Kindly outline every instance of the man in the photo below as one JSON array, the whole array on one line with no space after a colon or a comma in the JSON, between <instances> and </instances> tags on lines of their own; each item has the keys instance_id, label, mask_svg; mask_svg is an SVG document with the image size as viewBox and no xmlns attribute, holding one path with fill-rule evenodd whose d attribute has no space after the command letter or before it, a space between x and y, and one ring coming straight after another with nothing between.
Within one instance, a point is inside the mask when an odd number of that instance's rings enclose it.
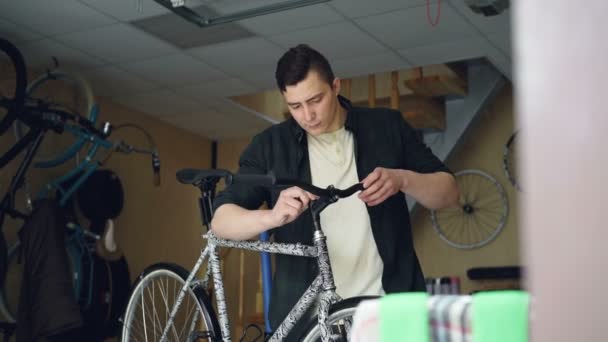
<instances>
[{"instance_id":1,"label":"man","mask_svg":"<svg viewBox=\"0 0 608 342\"><path fill-rule=\"evenodd\" d=\"M338 294L344 298L362 295L380 295L392 292L425 291L424 278L414 251L408 211L404 193L410 195L425 207L435 209L456 205L459 192L454 179L448 170L416 136L415 132L403 119L399 111L353 107L348 100L340 96L340 80L335 77L326 58L307 45L299 45L288 50L278 62L275 76L292 118L274 126L255 136L240 158L238 173L264 174L271 171L279 178L295 178L322 187L332 184L338 188L344 188L359 182L363 183L364 191L329 206L321 215L321 222L327 241ZM216 197L212 229L217 236L237 240L249 239L270 229L276 242L312 244L312 220L310 215L301 215L316 196L296 187L281 191L233 184ZM273 329L278 326L318 273L315 259L277 255L270 314ZM257 209L266 201L271 209Z\"/></svg>"}]
</instances>

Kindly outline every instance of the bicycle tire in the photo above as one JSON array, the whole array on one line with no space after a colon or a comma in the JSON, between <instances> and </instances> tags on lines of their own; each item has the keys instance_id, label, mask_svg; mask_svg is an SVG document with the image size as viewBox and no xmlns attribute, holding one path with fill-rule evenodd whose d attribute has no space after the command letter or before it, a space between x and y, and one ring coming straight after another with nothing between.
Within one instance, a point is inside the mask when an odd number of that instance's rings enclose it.
<instances>
[{"instance_id":1,"label":"bicycle tire","mask_svg":"<svg viewBox=\"0 0 608 342\"><path fill-rule=\"evenodd\" d=\"M19 298L21 277L23 273L23 265L18 263L18 257L20 253L20 243L18 240L9 248L7 256L7 272L4 281L0 290L0 312L5 319L10 323L16 323L17 307ZM16 292L9 297L7 291L9 288Z\"/></svg>"},{"instance_id":2,"label":"bicycle tire","mask_svg":"<svg viewBox=\"0 0 608 342\"><path fill-rule=\"evenodd\" d=\"M342 326L336 327L335 324L346 319L349 320L352 325L352 318L354 315L357 307L361 301L379 298L376 296L363 296L361 297L352 297L336 303L330 307L329 312L328 324L332 325L332 331L337 332L334 330L339 330L341 339L336 340L339 341L349 341L348 334L351 327L347 327L345 332ZM305 330L298 340L302 342L314 342L321 341L321 332L318 323L318 316L315 315L309 322Z\"/></svg>"},{"instance_id":3,"label":"bicycle tire","mask_svg":"<svg viewBox=\"0 0 608 342\"><path fill-rule=\"evenodd\" d=\"M161 316L165 316L165 322L181 288L189 275L187 271L179 265L167 263L159 263L146 268L139 277L130 296L123 319L122 342L137 342L137 333L147 341L149 334L155 336L151 340L158 341L165 326L161 326ZM187 319L178 336L176 327L180 322L181 311L177 313L176 318L178 324L174 324L167 341L185 341L189 340L183 337L183 330L187 324L191 327L193 323L203 322L205 328L212 336L206 341L221 341L221 336L219 324L209 298L201 287L195 287L188 290L179 309L193 305L185 301L194 301L193 308L196 313L197 319L191 323ZM153 309L151 313L140 313L145 310L144 295L150 298L154 298L157 287L164 303L157 303L156 297L151 305ZM169 291L173 286L172 297L163 295L163 288ZM148 317L153 317L152 322L145 322ZM166 304L164 309L158 308L161 304ZM142 328L146 331L138 331L137 328ZM159 313L157 308L164 311ZM144 321L140 321L143 314ZM186 331L186 338L190 332ZM153 328L149 333L148 328ZM158 321L159 327L155 327ZM162 287L156 283L160 282ZM201 329L193 329L199 331ZM200 341L204 339L196 339Z\"/></svg>"},{"instance_id":4,"label":"bicycle tire","mask_svg":"<svg viewBox=\"0 0 608 342\"><path fill-rule=\"evenodd\" d=\"M507 219L509 209L508 202L504 188L495 178L484 171L473 169L459 171L455 173L455 178L460 190L459 207L436 210L431 210L431 224L441 239L452 247L463 249L471 249L483 247L495 239L503 229ZM478 184L486 183L482 186Z\"/></svg>"},{"instance_id":5,"label":"bicycle tire","mask_svg":"<svg viewBox=\"0 0 608 342\"><path fill-rule=\"evenodd\" d=\"M93 124L96 122L98 114L97 106L94 101L93 91L87 81L83 78L75 74L69 73L59 70L53 70L42 75L27 85L26 92L28 98L32 98L33 93L47 82L56 80L66 82L75 85L84 100L83 108L85 113L81 113L73 108L61 108L73 114L78 115L88 120ZM84 146L87 141L87 137L80 136L71 144L62 151L44 154L39 152L34 158L33 166L36 168L49 168L57 166L63 163L74 156ZM17 121L14 126L14 130L15 136L18 142L25 134L25 124ZM43 101L53 105L58 105L50 101Z\"/></svg>"},{"instance_id":6,"label":"bicycle tire","mask_svg":"<svg viewBox=\"0 0 608 342\"><path fill-rule=\"evenodd\" d=\"M522 190L521 184L519 180L516 163L517 165L517 159L518 159L516 154L517 150L517 139L518 133L516 130L510 137L504 147L503 156L503 168L506 176L509 181L516 190L521 192Z\"/></svg>"},{"instance_id":7,"label":"bicycle tire","mask_svg":"<svg viewBox=\"0 0 608 342\"><path fill-rule=\"evenodd\" d=\"M25 62L22 54L12 43L4 39L0 39L0 50L3 54L7 55L14 70L15 86L12 97L7 99L11 105L7 105L6 112L4 115L2 114L4 110L0 108L0 135L6 132L13 123L21 114L24 107L27 82L27 72Z\"/></svg>"}]
</instances>

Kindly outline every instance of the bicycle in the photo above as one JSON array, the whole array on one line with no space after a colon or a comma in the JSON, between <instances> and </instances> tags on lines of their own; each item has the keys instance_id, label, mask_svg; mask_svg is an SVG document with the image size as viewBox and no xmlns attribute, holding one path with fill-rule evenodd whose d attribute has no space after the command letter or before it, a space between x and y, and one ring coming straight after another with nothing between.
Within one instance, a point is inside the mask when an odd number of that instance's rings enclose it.
<instances>
[{"instance_id":1,"label":"bicycle","mask_svg":"<svg viewBox=\"0 0 608 342\"><path fill-rule=\"evenodd\" d=\"M17 142L0 157L0 167L3 167L25 151L24 156L0 203L0 229L3 225L5 216L26 220L32 208L29 194L25 210L17 210L15 204L16 193L22 188L26 188L25 175L30 167L41 168L50 168L78 158L78 154L86 146L86 155L67 173L51 181L38 193L37 198L49 197L54 191L61 206L65 205L82 183L109 158L114 151L125 153L142 153L152 155L152 163L155 185L160 184L160 160L156 146L150 134L139 126L131 124L119 125L113 128L107 121L101 130L95 127L98 115L98 108L94 101L92 92L86 81L73 75L56 70L46 72L27 86L25 63L19 51L10 42L0 39L0 51L9 56L14 74L2 75L15 78L15 89L9 88L10 94L0 93L0 115L2 132L14 123ZM84 312L97 309L91 305L94 296L102 296L102 288L111 291L112 283L110 267L107 263L100 263L94 255L95 251L94 244L100 237L85 230L77 224L71 222L66 239L66 244L74 288L74 295ZM8 301L18 298L15 292L7 295L7 289L18 290L22 272L19 261L20 245L18 240L9 248L0 248L0 311L11 324L15 322L17 303ZM82 101L78 104L74 101L67 105L34 93L48 86L50 81L68 82L77 88L68 94L71 100L77 97ZM76 141L59 153L40 157L40 146L50 130L59 136L66 130ZM127 144L123 140L109 141L109 134L123 128L134 128L141 131L148 140L148 149L140 149ZM108 274L109 279L104 279L105 285L93 280L98 271ZM106 149L108 153L101 162L94 158L99 149ZM102 316L109 317L111 307L108 303L107 313ZM0 242L4 242L3 235L0 231Z\"/></svg>"},{"instance_id":2,"label":"bicycle","mask_svg":"<svg viewBox=\"0 0 608 342\"><path fill-rule=\"evenodd\" d=\"M109 134L102 135L77 126L67 127L68 120L59 123L77 138L75 145L85 141L91 145L82 162L63 175L51 181L37 194L37 198L45 198L50 196L52 192L56 192L58 201L61 206L65 206L77 190L102 164L96 160L95 156L101 148L109 150L109 154L104 157L106 161L114 150L124 153L140 153L153 154L154 184L158 185L160 181L159 173L160 161L153 141L150 150L137 148L127 144L122 141L112 142L106 139ZM68 226L68 233L66 239L66 245L70 262L70 268L73 275L74 295L84 312L91 307L92 298L98 294L93 292L93 287L97 285L92 281L97 271L95 265L99 264L94 257L95 251L95 244L101 236L91 233L72 221ZM16 289L22 272L19 264L20 244L18 240L9 248L6 263L6 270L7 278L1 283L0 296L0 311L9 322L15 322L16 312L16 303L11 302L7 299L17 296L7 296L7 288ZM34 151L29 150L23 162L27 164L5 196L7 207L6 213L11 214L14 196L19 187L19 183L23 184L26 171L36 152L34 145ZM72 158L79 150L73 146L53 158L36 162L33 166L44 168L61 164ZM149 137L148 133L139 126L128 124L118 126L136 128ZM20 218L26 219L28 214L21 214ZM109 268L109 266L101 264L102 267ZM40 132L41 137L46 133ZM111 284L106 286L111 289Z\"/></svg>"},{"instance_id":3,"label":"bicycle","mask_svg":"<svg viewBox=\"0 0 608 342\"><path fill-rule=\"evenodd\" d=\"M176 174L180 183L196 186L201 192L200 204L204 223L209 231L211 201L216 185L223 178L226 184L239 183L270 187L297 186L318 196L317 200L310 202L309 210L313 217L314 245L292 244L257 241L235 241L218 238L210 231L202 235L208 244L202 251L190 272L178 265L166 263L154 264L145 269L136 281L123 318L122 342L143 340L166 341L195 341L202 338L211 341L231 341L230 328L217 248L223 247L316 258L319 272L317 276L268 341L282 341L309 308L318 300L317 316L309 321L300 340L313 341L347 340L355 309L361 301L377 297L367 296L349 298L344 300L337 295L330 263L326 241L320 222L320 213L329 205L362 189L362 184L356 184L343 191L332 186L322 189L306 183L285 179L278 179L271 175L237 175L225 170L205 170L183 169ZM217 316L207 293L210 278L214 281L213 292L218 311ZM202 279L196 276L207 259L208 266Z\"/></svg>"}]
</instances>

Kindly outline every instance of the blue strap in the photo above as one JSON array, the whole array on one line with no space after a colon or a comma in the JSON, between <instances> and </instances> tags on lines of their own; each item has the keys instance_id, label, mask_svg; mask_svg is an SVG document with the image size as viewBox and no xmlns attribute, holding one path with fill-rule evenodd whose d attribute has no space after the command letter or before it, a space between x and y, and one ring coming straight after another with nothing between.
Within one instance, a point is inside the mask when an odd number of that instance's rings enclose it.
<instances>
[{"instance_id":1,"label":"blue strap","mask_svg":"<svg viewBox=\"0 0 608 342\"><path fill-rule=\"evenodd\" d=\"M261 259L262 277L263 299L265 330L266 333L271 333L272 331L269 318L269 308L272 285L272 277L271 260L269 252L261 252ZM261 241L269 241L269 232L262 232L260 238Z\"/></svg>"}]
</instances>

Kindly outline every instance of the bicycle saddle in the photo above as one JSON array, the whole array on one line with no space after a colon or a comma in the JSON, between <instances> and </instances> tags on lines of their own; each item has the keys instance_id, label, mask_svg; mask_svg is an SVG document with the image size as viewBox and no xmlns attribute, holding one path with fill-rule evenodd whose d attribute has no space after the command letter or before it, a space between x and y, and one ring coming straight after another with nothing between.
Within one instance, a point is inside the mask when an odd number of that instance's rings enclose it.
<instances>
[{"instance_id":1,"label":"bicycle saddle","mask_svg":"<svg viewBox=\"0 0 608 342\"><path fill-rule=\"evenodd\" d=\"M203 181L213 181L217 182L221 178L228 177L232 174L228 171L223 169L207 169L203 170L195 169L182 169L176 173L176 177L179 182L183 184L194 185L200 184Z\"/></svg>"}]
</instances>

